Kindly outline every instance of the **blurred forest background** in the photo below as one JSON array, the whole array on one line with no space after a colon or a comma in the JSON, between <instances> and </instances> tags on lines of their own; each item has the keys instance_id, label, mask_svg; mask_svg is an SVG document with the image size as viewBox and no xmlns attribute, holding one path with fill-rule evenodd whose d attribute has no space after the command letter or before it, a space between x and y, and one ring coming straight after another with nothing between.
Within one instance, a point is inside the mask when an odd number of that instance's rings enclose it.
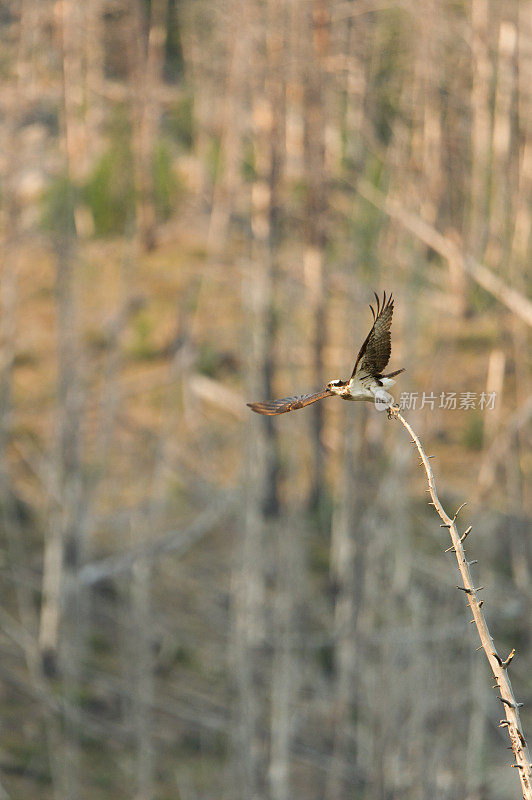
<instances>
[{"instance_id":1,"label":"blurred forest background","mask_svg":"<svg viewBox=\"0 0 532 800\"><path fill-rule=\"evenodd\" d=\"M408 393L406 415L429 452L448 513L467 500L460 523L473 525L469 548L484 595L487 618L501 655L518 648L511 674L528 734L532 734L530 485L532 389L530 362L532 219L532 2L480 0L76 0L1 0L0 5L1 67L0 582L0 796L14 798L136 798L140 800L345 800L502 800L520 793L492 682L461 592L447 534L428 505L423 475L405 430L369 405L329 400L272 421L252 414L244 403L318 389L329 379L347 376L369 327L372 292L393 291L396 299L391 369L405 367L395 394ZM497 392L493 409L482 408L481 393Z\"/></svg>"}]
</instances>

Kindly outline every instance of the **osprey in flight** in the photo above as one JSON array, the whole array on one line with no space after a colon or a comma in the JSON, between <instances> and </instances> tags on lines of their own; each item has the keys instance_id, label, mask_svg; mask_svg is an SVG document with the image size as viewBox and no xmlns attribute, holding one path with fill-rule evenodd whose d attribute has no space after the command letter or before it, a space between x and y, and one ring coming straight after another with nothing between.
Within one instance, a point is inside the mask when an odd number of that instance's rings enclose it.
<instances>
[{"instance_id":1,"label":"osprey in flight","mask_svg":"<svg viewBox=\"0 0 532 800\"><path fill-rule=\"evenodd\" d=\"M351 377L347 380L336 379L329 382L324 390L314 393L298 395L271 401L251 403L247 405L254 411L263 415L277 415L302 408L326 397L337 395L346 400L355 401L374 401L379 398L385 400L385 394L391 400L386 390L396 383L393 378L405 369L400 369L385 375L381 373L389 362L391 351L391 327L394 303L392 295L387 299L385 291L382 302L375 292L376 310L370 305L373 318L373 325L360 350Z\"/></svg>"}]
</instances>

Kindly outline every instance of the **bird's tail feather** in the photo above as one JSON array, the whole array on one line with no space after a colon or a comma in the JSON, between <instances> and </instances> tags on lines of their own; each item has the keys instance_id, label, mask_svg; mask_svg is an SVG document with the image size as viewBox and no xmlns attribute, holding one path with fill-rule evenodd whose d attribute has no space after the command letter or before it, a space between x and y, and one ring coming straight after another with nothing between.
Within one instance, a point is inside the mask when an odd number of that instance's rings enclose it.
<instances>
[{"instance_id":1,"label":"bird's tail feather","mask_svg":"<svg viewBox=\"0 0 532 800\"><path fill-rule=\"evenodd\" d=\"M405 368L402 368L385 375L381 375L380 377L385 378L392 378L401 373L405 371Z\"/></svg>"}]
</instances>

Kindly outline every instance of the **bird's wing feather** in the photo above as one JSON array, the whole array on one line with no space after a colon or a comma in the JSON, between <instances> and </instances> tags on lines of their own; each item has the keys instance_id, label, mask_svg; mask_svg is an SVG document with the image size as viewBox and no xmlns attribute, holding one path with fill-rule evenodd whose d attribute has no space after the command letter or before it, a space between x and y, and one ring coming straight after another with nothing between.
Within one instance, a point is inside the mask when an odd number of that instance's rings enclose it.
<instances>
[{"instance_id":1,"label":"bird's wing feather","mask_svg":"<svg viewBox=\"0 0 532 800\"><path fill-rule=\"evenodd\" d=\"M251 403L246 404L257 413L264 415L278 415L302 408L317 401L329 396L333 396L333 393L326 389L316 393L303 394L270 401Z\"/></svg>"},{"instance_id":2,"label":"bird's wing feather","mask_svg":"<svg viewBox=\"0 0 532 800\"><path fill-rule=\"evenodd\" d=\"M358 354L351 378L356 374L374 376L380 375L388 363L391 353L391 327L394 303L392 295L387 300L385 292L381 302L376 294L377 307L376 311L370 306L374 319L374 323Z\"/></svg>"}]
</instances>

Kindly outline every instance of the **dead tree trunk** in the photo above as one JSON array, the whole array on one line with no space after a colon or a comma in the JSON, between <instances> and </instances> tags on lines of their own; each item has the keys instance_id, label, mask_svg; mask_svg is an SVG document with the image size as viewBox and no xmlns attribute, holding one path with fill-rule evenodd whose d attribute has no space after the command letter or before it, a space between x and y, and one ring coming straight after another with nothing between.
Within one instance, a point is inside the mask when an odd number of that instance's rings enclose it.
<instances>
[{"instance_id":1,"label":"dead tree trunk","mask_svg":"<svg viewBox=\"0 0 532 800\"><path fill-rule=\"evenodd\" d=\"M256 173L251 195L252 257L255 264L256 275L253 288L255 314L255 346L260 378L257 396L272 397L275 366L276 301L281 215L281 186L285 156L285 89L282 67L283 42L282 11L283 0L270 0L271 5L279 10L275 15L269 5L266 38L266 64L256 66L263 77L251 84L255 97L252 110ZM264 515L274 517L279 514L278 479L279 469L277 436L274 421L266 416L262 426L264 432L265 476L262 507Z\"/></svg>"},{"instance_id":2,"label":"dead tree trunk","mask_svg":"<svg viewBox=\"0 0 532 800\"><path fill-rule=\"evenodd\" d=\"M60 14L60 29L62 49L63 94L64 135L69 177L75 181L83 177L87 164L87 144L85 120L85 83L83 53L84 55L83 38L85 19L85 10L83 5L72 0L62 0L58 3Z\"/></svg>"},{"instance_id":3,"label":"dead tree trunk","mask_svg":"<svg viewBox=\"0 0 532 800\"><path fill-rule=\"evenodd\" d=\"M472 76L471 99L472 116L471 139L471 152L472 156L470 197L471 201L469 229L470 233L469 249L476 258L482 259L488 239L489 231L489 197L490 141L492 122L490 110L490 85L493 71L489 53L489 0L472 0L471 7Z\"/></svg>"},{"instance_id":4,"label":"dead tree trunk","mask_svg":"<svg viewBox=\"0 0 532 800\"><path fill-rule=\"evenodd\" d=\"M326 328L324 286L324 257L327 240L326 227L325 129L324 63L328 53L329 41L329 15L326 3L321 0L315 0L307 10L305 3L305 16L309 31L304 63L304 158L306 186L304 272L308 289L309 309L313 322L312 338L314 382L319 389L324 386L323 351L326 339ZM309 508L315 510L320 507L323 492L324 450L322 442L323 408L321 402L312 406L313 467L309 500Z\"/></svg>"},{"instance_id":5,"label":"dead tree trunk","mask_svg":"<svg viewBox=\"0 0 532 800\"><path fill-rule=\"evenodd\" d=\"M163 76L165 38L168 13L168 0L151 0L149 21L145 20L141 2L135 0L130 13L130 55L131 99L133 118L133 151L135 178L137 225L141 245L148 251L156 247L156 216L152 157L159 125L160 107L158 100L159 86Z\"/></svg>"},{"instance_id":6,"label":"dead tree trunk","mask_svg":"<svg viewBox=\"0 0 532 800\"><path fill-rule=\"evenodd\" d=\"M341 800L348 789L346 782L346 764L355 763L356 754L354 750L356 739L353 721L355 717L357 654L356 632L357 602L360 596L360 588L357 584L359 554L357 554L357 538L361 533L356 521L363 515L362 497L359 486L361 455L363 451L364 429L367 417L365 409L361 409L355 422L350 417L344 437L343 472L339 497L336 501L333 515L331 535L331 579L335 595L334 621L335 639L335 669L333 694L333 747L325 793L326 800ZM349 416L350 408L343 412Z\"/></svg>"},{"instance_id":7,"label":"dead tree trunk","mask_svg":"<svg viewBox=\"0 0 532 800\"><path fill-rule=\"evenodd\" d=\"M74 43L70 38L75 28L72 4L66 1L61 7L61 16L64 54L64 157L65 169L61 196L56 213L54 237L56 256L57 381L57 400L58 412L55 454L56 460L53 493L59 500L51 517L49 534L45 544L41 619L39 639L45 674L55 674L57 667L57 654L61 613L61 598L64 563L74 568L80 556L80 544L78 537L77 516L81 500L80 445L80 394L75 279L76 242L74 189L71 179L71 159L83 158L82 139L74 106L80 87L71 85L71 81L80 81L80 74L72 66Z\"/></svg>"},{"instance_id":8,"label":"dead tree trunk","mask_svg":"<svg viewBox=\"0 0 532 800\"><path fill-rule=\"evenodd\" d=\"M47 676L55 676L60 667L63 671L65 692L71 696L78 695L85 631L85 615L82 608L82 598L76 582L77 571L83 557L85 529L83 523L83 484L81 451L82 389L77 307L76 274L77 253L75 184L82 178L86 167L86 142L84 124L84 77L80 28L80 8L69 0L61 0L59 21L62 49L62 66L63 94L62 121L63 173L59 180L57 205L53 215L53 232L56 260L55 286L57 353L57 413L53 476L50 488L54 500L49 519L44 554L39 642L42 672ZM63 721L61 765L58 775L62 793L68 796L79 796L80 756L80 729L75 715L66 711ZM64 589L73 587L69 607L63 608Z\"/></svg>"},{"instance_id":9,"label":"dead tree trunk","mask_svg":"<svg viewBox=\"0 0 532 800\"><path fill-rule=\"evenodd\" d=\"M154 767L155 755L152 736L154 692L153 658L152 651L153 644L152 633L153 623L151 609L151 595L152 567L149 560L141 558L133 565L131 589L132 627L131 647L134 666L134 675L132 696L133 708L133 720L136 743L136 791L134 796L140 800L150 800L154 797L155 783ZM153 522L149 515L138 514L132 523L133 539L135 544L151 526Z\"/></svg>"},{"instance_id":10,"label":"dead tree trunk","mask_svg":"<svg viewBox=\"0 0 532 800\"><path fill-rule=\"evenodd\" d=\"M518 157L517 103L517 28L514 21L505 20L501 22L499 30L497 67L493 122L492 151L493 155L491 183L492 191L489 224L489 237L487 257L492 264L508 264L515 221L515 204L518 193L519 174Z\"/></svg>"},{"instance_id":11,"label":"dead tree trunk","mask_svg":"<svg viewBox=\"0 0 532 800\"><path fill-rule=\"evenodd\" d=\"M235 723L234 755L235 769L235 796L245 800L252 797L258 800L265 797L265 744L262 731L265 719L264 694L261 675L265 634L265 607L266 589L265 585L266 561L265 523L263 511L263 483L267 477L267 455L264 430L251 428L244 455L245 483L245 495L241 534L238 538L237 555L232 587L234 620L232 650L230 657L235 676L236 700L237 713ZM261 383L255 366L253 383L257 385Z\"/></svg>"},{"instance_id":12,"label":"dead tree trunk","mask_svg":"<svg viewBox=\"0 0 532 800\"><path fill-rule=\"evenodd\" d=\"M271 686L269 783L271 800L289 800L293 795L290 777L290 759L294 697L297 690L297 675L294 650L294 640L296 633L294 626L294 605L300 581L297 566L301 561L298 545L300 535L297 518L293 518L289 526L291 535L287 535L287 525L280 523L275 524L276 546L275 560L277 581L273 606L273 617L274 621L273 640L272 687Z\"/></svg>"},{"instance_id":13,"label":"dead tree trunk","mask_svg":"<svg viewBox=\"0 0 532 800\"><path fill-rule=\"evenodd\" d=\"M234 0L230 22L232 30L232 52L225 96L223 125L217 171L214 186L211 213L207 238L207 250L209 254L215 253L224 245L239 186L239 172L242 155L242 143L245 121L243 97L246 83L246 73L250 56L249 28L245 22L249 11L246 1ZM232 27L235 19L239 19L241 23L238 29Z\"/></svg>"},{"instance_id":14,"label":"dead tree trunk","mask_svg":"<svg viewBox=\"0 0 532 800\"><path fill-rule=\"evenodd\" d=\"M103 22L104 6L105 0L92 0L86 6L85 52L86 64L86 111L85 115L86 127L86 134L89 145L91 158L101 153L103 146L103 140L104 104L102 99L105 75L104 27Z\"/></svg>"},{"instance_id":15,"label":"dead tree trunk","mask_svg":"<svg viewBox=\"0 0 532 800\"><path fill-rule=\"evenodd\" d=\"M289 694L292 681L292 662L289 641L291 630L291 600L290 593L292 554L283 525L276 521L274 526L278 547L274 561L278 578L274 608L275 625L274 630L274 650L272 672L269 778L271 800L286 800L290 797L289 764L290 721L289 708ZM286 43L287 7L285 0L268 0L266 23L266 70L265 97L269 105L271 123L270 142L269 184L270 188L269 213L268 258L273 270L274 288L279 256L282 200L281 196L285 165L286 86L285 61L287 52ZM277 485L279 469L274 423L270 419L273 450L271 454L269 485L270 496L264 506L264 513L279 515L280 511ZM273 354L275 326L275 293L272 297L271 339L269 345ZM271 374L268 388L271 396Z\"/></svg>"},{"instance_id":16,"label":"dead tree trunk","mask_svg":"<svg viewBox=\"0 0 532 800\"><path fill-rule=\"evenodd\" d=\"M243 291L251 334L246 350L249 397L272 397L275 362L275 293L280 232L281 182L284 165L284 137L283 16L284 0L270 0L263 19L261 6L255 4L250 21L256 37L252 44L255 55L250 81L253 99L252 116L255 156L255 178L251 190L251 261L246 270ZM263 676L265 621L265 584L267 557L266 532L271 523L280 513L278 489L279 465L276 428L272 418L264 418L259 425L253 424L246 444L245 467L245 503L242 540L239 544L239 562L234 579L234 599L235 631L233 656L238 700L238 726L236 738L236 752L238 793L243 798L262 798L266 796L267 746L264 736L267 707L262 686Z\"/></svg>"}]
</instances>

